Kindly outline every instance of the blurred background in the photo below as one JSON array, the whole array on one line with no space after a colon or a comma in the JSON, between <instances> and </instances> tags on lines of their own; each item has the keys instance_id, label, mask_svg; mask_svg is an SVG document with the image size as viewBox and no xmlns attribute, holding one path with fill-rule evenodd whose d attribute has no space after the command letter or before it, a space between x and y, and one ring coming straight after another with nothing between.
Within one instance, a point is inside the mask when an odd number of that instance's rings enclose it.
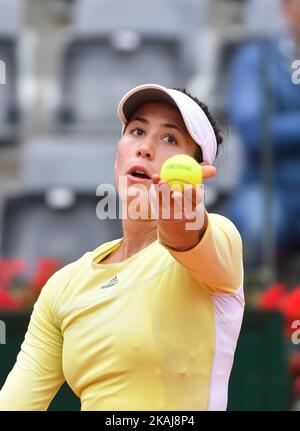
<instances>
[{"instance_id":1,"label":"blurred background","mask_svg":"<svg viewBox=\"0 0 300 431\"><path fill-rule=\"evenodd\" d=\"M96 187L103 183L114 183L113 170L116 145L121 129L116 113L117 104L125 92L139 84L150 82L186 89L207 104L222 126L224 142L216 163L219 176L206 184L206 204L209 211L224 214L236 224L243 238L244 250L246 309L229 388L229 410L300 410L300 322L300 64L300 12L300 0L0 0L0 319L6 323L6 344L0 344L0 388L14 363L26 330L33 305L42 287L53 272L104 242L121 236L120 221L96 219ZM77 410L80 403L65 384L49 408L56 410Z\"/></svg>"}]
</instances>

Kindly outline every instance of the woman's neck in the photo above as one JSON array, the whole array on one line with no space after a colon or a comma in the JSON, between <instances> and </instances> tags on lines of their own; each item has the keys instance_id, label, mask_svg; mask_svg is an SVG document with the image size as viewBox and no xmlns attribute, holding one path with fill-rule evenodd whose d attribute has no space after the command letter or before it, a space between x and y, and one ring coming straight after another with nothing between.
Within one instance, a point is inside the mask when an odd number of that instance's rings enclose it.
<instances>
[{"instance_id":1,"label":"woman's neck","mask_svg":"<svg viewBox=\"0 0 300 431\"><path fill-rule=\"evenodd\" d=\"M144 220L135 220L125 219L122 224L123 232L123 239L120 246L114 251L104 258L100 263L116 263L121 262L129 258L137 253L152 243L157 239L157 221L155 220L150 221Z\"/></svg>"},{"instance_id":2,"label":"woman's neck","mask_svg":"<svg viewBox=\"0 0 300 431\"><path fill-rule=\"evenodd\" d=\"M123 240L121 245L123 260L128 258L135 254L149 245L154 242L157 238L157 221L155 220L150 221L144 220L135 220L125 219L122 224L123 232Z\"/></svg>"}]
</instances>

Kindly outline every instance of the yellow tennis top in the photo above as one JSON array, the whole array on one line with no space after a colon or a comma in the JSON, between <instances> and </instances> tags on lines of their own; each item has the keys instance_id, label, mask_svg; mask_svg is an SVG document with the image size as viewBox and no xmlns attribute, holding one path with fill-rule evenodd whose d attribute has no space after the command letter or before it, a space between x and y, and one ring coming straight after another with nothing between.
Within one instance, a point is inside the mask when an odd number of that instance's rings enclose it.
<instances>
[{"instance_id":1,"label":"yellow tennis top","mask_svg":"<svg viewBox=\"0 0 300 431\"><path fill-rule=\"evenodd\" d=\"M30 323L15 364L0 392L0 410L45 410L65 380L80 399L82 410L130 411L141 410L226 410L228 383L244 309L243 283L242 243L239 233L231 221L221 215L209 214L207 230L198 245L187 251L180 252L169 249L160 243L159 239L133 256L119 263L101 264L101 259L121 244L122 238L106 243L55 273L44 286L32 312Z\"/></svg>"}]
</instances>

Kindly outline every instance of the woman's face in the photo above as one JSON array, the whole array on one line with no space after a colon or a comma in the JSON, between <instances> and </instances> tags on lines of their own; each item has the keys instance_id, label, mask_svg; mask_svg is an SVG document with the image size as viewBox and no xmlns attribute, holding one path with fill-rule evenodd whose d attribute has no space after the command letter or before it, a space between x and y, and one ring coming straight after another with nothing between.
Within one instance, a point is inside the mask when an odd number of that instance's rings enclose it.
<instances>
[{"instance_id":1,"label":"woman's face","mask_svg":"<svg viewBox=\"0 0 300 431\"><path fill-rule=\"evenodd\" d=\"M116 184L118 188L120 176L127 176L128 187L135 184L142 184L149 188L151 184L151 177L154 173L159 174L162 165L166 159L176 154L182 153L190 155L194 154L197 145L190 136L186 128L180 113L176 108L170 105L162 103L147 103L142 106L135 112L127 125L125 132L118 143L115 167Z\"/></svg>"}]
</instances>

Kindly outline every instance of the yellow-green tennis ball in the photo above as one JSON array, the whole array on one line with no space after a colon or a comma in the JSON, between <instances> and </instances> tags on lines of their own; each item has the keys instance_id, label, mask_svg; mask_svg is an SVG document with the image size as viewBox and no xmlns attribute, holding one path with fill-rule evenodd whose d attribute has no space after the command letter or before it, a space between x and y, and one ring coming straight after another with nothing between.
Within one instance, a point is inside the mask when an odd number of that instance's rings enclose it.
<instances>
[{"instance_id":1,"label":"yellow-green tennis ball","mask_svg":"<svg viewBox=\"0 0 300 431\"><path fill-rule=\"evenodd\" d=\"M162 166L160 174L160 178L166 181L173 191L177 190L182 191L184 190L184 185L187 184L197 185L202 183L202 169L199 163L192 157L185 154L178 154L173 156L166 160Z\"/></svg>"}]
</instances>

